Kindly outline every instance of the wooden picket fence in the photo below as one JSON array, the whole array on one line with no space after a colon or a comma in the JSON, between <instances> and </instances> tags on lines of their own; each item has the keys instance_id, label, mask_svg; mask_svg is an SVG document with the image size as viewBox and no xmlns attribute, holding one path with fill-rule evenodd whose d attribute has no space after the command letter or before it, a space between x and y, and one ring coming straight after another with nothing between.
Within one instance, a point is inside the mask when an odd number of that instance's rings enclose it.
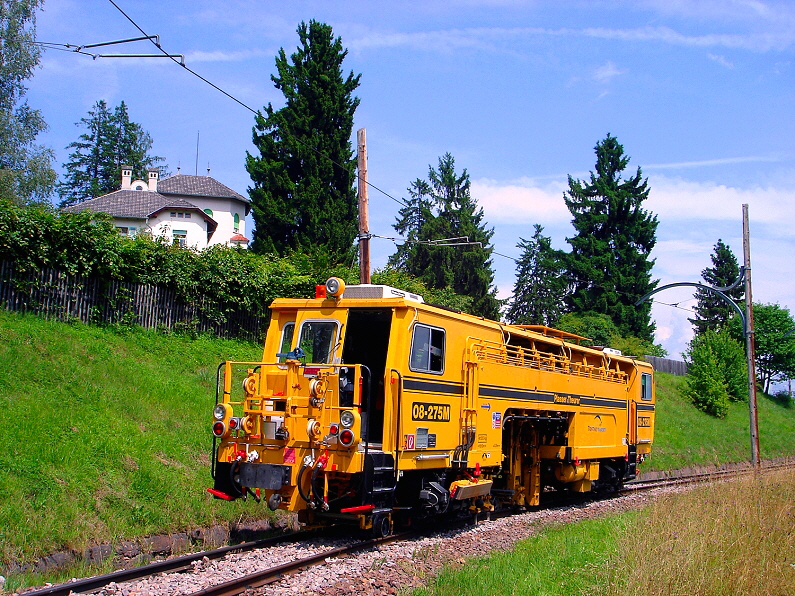
<instances>
[{"instance_id":1,"label":"wooden picket fence","mask_svg":"<svg viewBox=\"0 0 795 596\"><path fill-rule=\"evenodd\" d=\"M662 372L671 374L677 376L686 376L687 374L688 368L686 363L682 361L664 358L650 356L646 356L644 359L651 363L657 372Z\"/></svg>"},{"instance_id":2,"label":"wooden picket fence","mask_svg":"<svg viewBox=\"0 0 795 596\"><path fill-rule=\"evenodd\" d=\"M232 310L224 314L224 321L218 321L205 315L206 296L199 296L191 303L178 299L174 290L170 288L104 279L70 275L62 271L49 268L27 273L18 271L13 262L0 261L0 305L8 311L33 313L48 319L106 324L135 324L147 329L179 330L213 334L219 337L261 341L269 320L269 313L264 306L262 314Z\"/></svg>"}]
</instances>

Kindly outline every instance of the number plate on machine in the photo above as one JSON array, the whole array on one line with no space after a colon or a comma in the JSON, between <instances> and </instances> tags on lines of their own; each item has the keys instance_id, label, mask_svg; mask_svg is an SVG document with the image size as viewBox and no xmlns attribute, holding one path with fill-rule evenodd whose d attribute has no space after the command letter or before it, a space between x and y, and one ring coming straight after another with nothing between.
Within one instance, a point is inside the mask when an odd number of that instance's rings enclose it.
<instances>
[{"instance_id":1,"label":"number plate on machine","mask_svg":"<svg viewBox=\"0 0 795 596\"><path fill-rule=\"evenodd\" d=\"M446 404L439 404L420 402L414 402L412 405L412 421L431 421L450 422L451 406Z\"/></svg>"}]
</instances>

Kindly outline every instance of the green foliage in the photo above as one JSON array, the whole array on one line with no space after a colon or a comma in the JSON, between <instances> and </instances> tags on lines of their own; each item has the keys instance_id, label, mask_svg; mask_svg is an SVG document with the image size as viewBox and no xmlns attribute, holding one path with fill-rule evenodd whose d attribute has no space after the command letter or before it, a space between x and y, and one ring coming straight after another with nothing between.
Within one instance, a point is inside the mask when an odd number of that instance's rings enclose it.
<instances>
[{"instance_id":1,"label":"green foliage","mask_svg":"<svg viewBox=\"0 0 795 596\"><path fill-rule=\"evenodd\" d=\"M568 257L568 270L574 289L567 299L568 311L582 314L607 314L618 326L620 334L652 341L655 326L650 319L651 306L649 302L635 306L637 300L656 286L657 282L650 279L654 260L648 257L656 242L657 218L641 207L650 192L639 166L635 175L623 181L620 177L631 159L624 155L623 146L609 134L595 146L597 159L595 169L588 183L569 177L569 190L564 193L565 202L572 215L576 235L567 239L572 249Z\"/></svg>"},{"instance_id":2,"label":"green foliage","mask_svg":"<svg viewBox=\"0 0 795 596\"><path fill-rule=\"evenodd\" d=\"M606 314L579 315L572 313L565 313L559 320L556 327L561 330L591 339L590 345L609 347L615 349L620 350L622 354L634 356L640 358L647 356L664 357L667 353L662 347L647 340L631 336L625 337L621 336L618 328Z\"/></svg>"},{"instance_id":3,"label":"green foliage","mask_svg":"<svg viewBox=\"0 0 795 596\"><path fill-rule=\"evenodd\" d=\"M573 313L566 313L558 321L557 328L564 331L585 337L591 340L593 345L602 346L610 346L611 339L619 335L618 329L609 316L605 314L578 315Z\"/></svg>"},{"instance_id":4,"label":"green foliage","mask_svg":"<svg viewBox=\"0 0 795 596\"><path fill-rule=\"evenodd\" d=\"M491 319L498 319L500 302L496 297L496 289L493 285L494 274L490 257L494 247L489 246L494 229L488 229L483 221L483 211L470 193L470 178L465 168L459 176L455 171L455 159L448 153L439 159L438 169L429 166L428 181L418 179L408 188L411 198L400 211L394 228L408 239L389 260L389 265L419 278L430 288L437 290L448 288L454 293L470 297L472 301L471 313ZM445 246L444 240L479 243L481 245Z\"/></svg>"},{"instance_id":5,"label":"green foliage","mask_svg":"<svg viewBox=\"0 0 795 596\"><path fill-rule=\"evenodd\" d=\"M695 307L696 317L690 320L697 334L702 333L708 329L717 331L723 328L736 313L721 297L709 291L697 288L695 295L697 302ZM702 276L706 284L715 287L727 287L734 283L739 277L739 266L736 258L728 245L719 239L711 256L712 267L705 268L702 272ZM739 286L724 293L736 302L742 300L744 293L744 287L742 283Z\"/></svg>"},{"instance_id":6,"label":"green foliage","mask_svg":"<svg viewBox=\"0 0 795 596\"><path fill-rule=\"evenodd\" d=\"M252 139L259 152L259 157L247 153L246 167L255 186L250 190L255 228L252 249L260 253L272 253L283 256L291 252L328 253L333 263L350 262L354 254L353 243L357 233L358 203L353 186L356 166L350 141L354 114L360 100L352 95L359 84L360 77L351 72L345 80L342 74L342 63L347 53L339 37L335 39L330 26L312 20L308 25L302 22L297 30L301 44L288 60L283 48L276 59L277 76L270 76L275 85L285 96L285 106L275 111L270 103L264 108L265 114L258 113Z\"/></svg>"},{"instance_id":7,"label":"green foliage","mask_svg":"<svg viewBox=\"0 0 795 596\"><path fill-rule=\"evenodd\" d=\"M755 365L757 377L762 386L765 393L769 393L771 383L795 379L795 322L789 310L777 304L767 304L755 303L753 307L755 358ZM744 341L741 323L738 316L729 321L729 328L733 337L739 341Z\"/></svg>"},{"instance_id":8,"label":"green foliage","mask_svg":"<svg viewBox=\"0 0 795 596\"><path fill-rule=\"evenodd\" d=\"M688 364L687 387L686 393L698 408L708 413L721 418L727 414L729 401L746 401L748 396L747 374L743 346L734 340L726 330L719 332L708 330L694 337L685 354L685 359Z\"/></svg>"},{"instance_id":9,"label":"green foliage","mask_svg":"<svg viewBox=\"0 0 795 596\"><path fill-rule=\"evenodd\" d=\"M13 201L18 204L44 203L52 191L56 176L51 164L54 155L51 149L35 144L36 136L48 128L39 110L31 109L25 98L27 90L24 82L31 77L40 60L41 50L35 43L36 35L36 11L43 5L43 0L1 0L0 5L0 199Z\"/></svg>"},{"instance_id":10,"label":"green foliage","mask_svg":"<svg viewBox=\"0 0 795 596\"><path fill-rule=\"evenodd\" d=\"M543 227L537 224L534 227L534 234L530 240L520 239L518 246L522 251L518 264L513 295L509 303L505 317L511 324L533 324L554 327L563 312L563 304L568 288L568 284L564 276L565 266L565 255L560 251L552 249L550 238L542 235Z\"/></svg>"},{"instance_id":11,"label":"green foliage","mask_svg":"<svg viewBox=\"0 0 795 596\"><path fill-rule=\"evenodd\" d=\"M86 211L78 213L61 212L45 206L20 207L7 202L0 202L0 259L15 262L19 272L31 272L50 267L62 270L70 274L174 288L178 300L198 305L203 315L218 323L224 323L232 312L248 312L265 316L272 300L279 297L305 298L314 297L314 287L324 283L331 276L341 277L348 283L358 283L358 269L333 264L327 254L325 258L299 253L291 253L281 258L256 254L246 250L216 245L200 252L178 248L163 240L140 235L133 239L119 235L109 216ZM472 300L447 288L437 289L429 288L421 281L403 272L387 269L373 274L373 283L389 285L422 295L430 303L471 313Z\"/></svg>"},{"instance_id":12,"label":"green foliage","mask_svg":"<svg viewBox=\"0 0 795 596\"><path fill-rule=\"evenodd\" d=\"M85 118L81 119L77 126L82 126L88 131L80 135L79 140L69 144L66 148L75 150L69 155L69 161L62 166L66 169L65 179L57 184L57 191L61 199L60 208L65 207L118 190L121 182L120 175L121 165L131 166L133 179L148 180L147 170L165 159L161 157L148 155L153 143L151 136L138 124L130 121L127 106L124 101L111 112L104 100L99 100ZM161 178L166 175L165 166L159 166Z\"/></svg>"}]
</instances>

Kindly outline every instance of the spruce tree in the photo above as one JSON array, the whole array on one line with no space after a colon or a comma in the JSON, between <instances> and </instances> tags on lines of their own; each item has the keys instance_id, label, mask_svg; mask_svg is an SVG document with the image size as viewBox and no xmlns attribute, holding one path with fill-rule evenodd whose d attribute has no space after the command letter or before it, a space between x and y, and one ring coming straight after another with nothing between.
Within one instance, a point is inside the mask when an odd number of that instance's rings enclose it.
<instances>
[{"instance_id":1,"label":"spruce tree","mask_svg":"<svg viewBox=\"0 0 795 596\"><path fill-rule=\"evenodd\" d=\"M354 186L356 165L351 142L354 113L361 100L353 96L361 75L350 74L343 79L342 63L347 54L339 37L334 38L331 26L311 20L308 25L302 22L297 29L301 44L288 60L282 48L276 59L277 75L270 76L275 85L285 95L285 106L276 111L270 103L256 117L252 140L259 151L259 157L247 153L246 167L254 184L250 190L255 226L252 250L283 255L295 250L306 252L325 251L334 263L350 260L355 250L354 243L357 233L358 204Z\"/></svg>"},{"instance_id":2,"label":"spruce tree","mask_svg":"<svg viewBox=\"0 0 795 596\"><path fill-rule=\"evenodd\" d=\"M52 167L53 150L35 143L38 134L47 130L47 126L39 110L32 109L25 98L27 91L25 81L32 77L33 71L40 62L41 48L35 44L36 34L36 12L42 5L42 0L1 0L0 5L0 199L6 199L18 204L43 203L50 196L57 177Z\"/></svg>"},{"instance_id":3,"label":"spruce tree","mask_svg":"<svg viewBox=\"0 0 795 596\"><path fill-rule=\"evenodd\" d=\"M400 212L395 229L411 241L398 248L397 253L391 257L390 264L420 278L425 284L434 289L450 288L456 293L471 297L473 301L472 313L495 320L499 315L500 302L496 297L496 289L493 285L494 274L490 257L494 247L489 246L494 229L488 229L483 221L484 213L470 193L471 183L466 168L459 176L455 171L455 159L448 153L439 159L438 170L429 165L428 181L417 179L409 188L411 198ZM460 246L444 246L450 244L464 243Z\"/></svg>"},{"instance_id":4,"label":"spruce tree","mask_svg":"<svg viewBox=\"0 0 795 596\"><path fill-rule=\"evenodd\" d=\"M696 316L688 320L693 324L695 334L702 334L707 330L720 331L736 313L723 299L711 292L698 288L695 293L697 303L694 309ZM712 266L705 268L702 272L702 278L706 284L715 287L728 287L738 279L740 270L737 259L728 245L719 239L711 256ZM723 293L736 301L742 300L744 293L744 287L742 283L735 288Z\"/></svg>"},{"instance_id":5,"label":"spruce tree","mask_svg":"<svg viewBox=\"0 0 795 596\"><path fill-rule=\"evenodd\" d=\"M568 310L581 314L608 314L623 336L631 335L652 342L655 325L650 320L651 302L635 307L635 302L658 284L650 278L654 260L648 257L656 242L657 217L641 207L650 192L639 166L634 176L624 179L620 177L631 159L624 155L624 147L610 134L595 146L597 161L588 183L569 177L569 190L564 193L564 200L573 217L572 221L576 234L567 240L573 249L567 258L567 269L574 289L567 299Z\"/></svg>"},{"instance_id":6,"label":"spruce tree","mask_svg":"<svg viewBox=\"0 0 795 596\"><path fill-rule=\"evenodd\" d=\"M124 101L111 112L104 100L98 100L86 117L75 125L84 127L87 131L80 135L78 140L69 144L66 149L73 149L68 162L62 165L66 171L64 178L56 187L61 200L59 207L65 207L118 190L120 186L120 170L122 165L131 165L133 179L147 180L147 169L157 167L161 170L161 176L166 176L166 167L156 165L165 160L161 157L149 155L153 142L151 137L139 124L130 121L127 107Z\"/></svg>"},{"instance_id":7,"label":"spruce tree","mask_svg":"<svg viewBox=\"0 0 795 596\"><path fill-rule=\"evenodd\" d=\"M565 268L563 252L551 248L551 238L542 235L543 229L541 225L535 224L534 233L529 241L521 237L518 246L522 251L518 264L514 289L505 318L512 324L529 324L555 326L563 313L567 284L564 274Z\"/></svg>"}]
</instances>

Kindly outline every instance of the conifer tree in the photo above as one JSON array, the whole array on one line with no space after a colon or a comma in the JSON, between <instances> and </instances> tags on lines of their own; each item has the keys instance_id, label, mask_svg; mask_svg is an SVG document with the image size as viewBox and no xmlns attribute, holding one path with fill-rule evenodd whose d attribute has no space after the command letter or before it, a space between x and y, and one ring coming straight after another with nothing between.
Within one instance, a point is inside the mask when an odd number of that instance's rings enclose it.
<instances>
[{"instance_id":1,"label":"conifer tree","mask_svg":"<svg viewBox=\"0 0 795 596\"><path fill-rule=\"evenodd\" d=\"M455 159L448 153L439 159L438 170L429 165L428 180L416 179L409 188L411 198L400 212L395 229L409 239L390 260L390 264L418 277L428 286L435 289L449 288L459 294L471 297L473 301L472 313L492 319L499 317L500 302L496 297L496 289L493 285L494 274L490 257L494 247L489 246L494 229L488 229L483 221L484 213L470 193L471 183L466 168L459 176L455 171ZM450 239L454 243L467 242L460 246L434 245Z\"/></svg>"},{"instance_id":2,"label":"conifer tree","mask_svg":"<svg viewBox=\"0 0 795 596\"><path fill-rule=\"evenodd\" d=\"M707 330L720 331L736 313L723 299L711 292L698 288L695 293L697 303L694 308L696 316L689 320L693 325L696 334L702 334ZM707 285L715 287L728 287L738 279L740 270L737 259L729 246L719 239L711 256L712 266L705 268L702 272L702 277ZM724 293L732 299L738 301L744 297L744 287L741 283L735 288Z\"/></svg>"},{"instance_id":3,"label":"conifer tree","mask_svg":"<svg viewBox=\"0 0 795 596\"><path fill-rule=\"evenodd\" d=\"M634 336L652 342L655 325L650 320L651 303L647 302L639 306L634 306L637 300L656 286L658 282L650 280L654 260L648 257L656 242L657 217L641 207L649 193L648 183L638 166L636 174L626 179L620 178L630 160L615 137L609 135L595 146L596 158L595 173L591 172L589 181L585 182L569 177L569 190L564 193L565 202L573 217L572 223L577 234L567 239L572 249L567 258L567 270L573 284L573 291L567 298L568 310L581 314L608 314L623 336Z\"/></svg>"},{"instance_id":4,"label":"conifer tree","mask_svg":"<svg viewBox=\"0 0 795 596\"><path fill-rule=\"evenodd\" d=\"M83 118L75 125L84 127L87 131L79 136L78 140L69 144L66 149L73 149L68 162L62 165L66 171L64 178L57 186L61 208L65 207L118 190L120 186L120 170L122 165L131 165L133 179L147 180L146 170L157 166L161 171L161 176L166 176L166 167L156 165L165 160L161 157L149 155L153 142L151 137L139 124L130 121L127 106L124 101L111 112L104 100L99 100L88 113L88 117Z\"/></svg>"},{"instance_id":5,"label":"conifer tree","mask_svg":"<svg viewBox=\"0 0 795 596\"><path fill-rule=\"evenodd\" d=\"M39 133L47 130L47 126L39 110L32 109L25 98L27 91L25 81L32 77L33 71L39 63L41 52L40 47L35 45L36 33L36 12L42 5L42 0L0 0L0 199L6 199L18 204L43 203L50 196L57 177L52 167L53 153L51 149L35 143Z\"/></svg>"},{"instance_id":6,"label":"conifer tree","mask_svg":"<svg viewBox=\"0 0 795 596\"><path fill-rule=\"evenodd\" d=\"M353 96L361 75L350 74L343 79L342 63L347 54L339 37L334 38L331 26L311 20L308 25L302 22L297 29L301 44L288 60L283 48L276 58L277 75L270 76L275 85L285 95L285 106L276 111L270 103L256 117L252 140L259 151L259 156L247 155L246 166L254 185L250 190L255 228L252 249L258 252L283 255L295 250L306 252L325 251L334 263L349 260L356 250L353 244L357 234L358 204L354 187L356 165L351 142L354 113L361 100Z\"/></svg>"},{"instance_id":7,"label":"conifer tree","mask_svg":"<svg viewBox=\"0 0 795 596\"><path fill-rule=\"evenodd\" d=\"M534 233L530 240L522 238L517 246L523 250L518 263L514 291L505 317L511 324L530 324L555 326L563 313L567 284L564 274L565 268L563 252L551 248L551 238L542 235L543 229L542 225L534 224Z\"/></svg>"}]
</instances>

